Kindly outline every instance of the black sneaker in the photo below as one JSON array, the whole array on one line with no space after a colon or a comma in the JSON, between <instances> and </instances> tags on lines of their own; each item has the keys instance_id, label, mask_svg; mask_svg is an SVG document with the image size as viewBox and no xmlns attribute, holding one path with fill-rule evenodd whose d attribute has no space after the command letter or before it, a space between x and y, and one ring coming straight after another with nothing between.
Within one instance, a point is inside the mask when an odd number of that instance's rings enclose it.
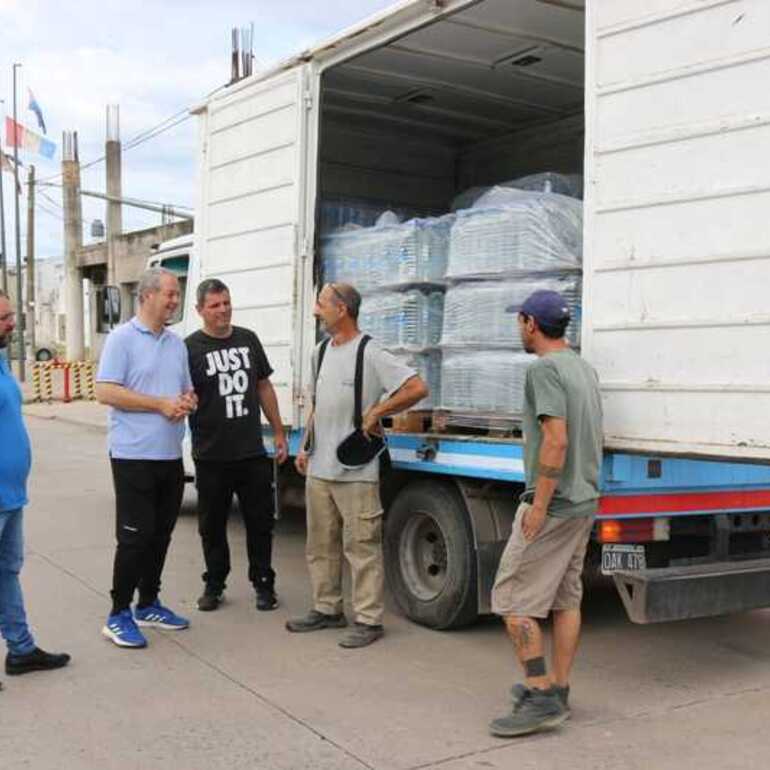
<instances>
[{"instance_id":1,"label":"black sneaker","mask_svg":"<svg viewBox=\"0 0 770 770\"><path fill-rule=\"evenodd\" d=\"M24 655L13 655L9 653L6 657L5 666L5 671L7 675L19 675L35 671L51 670L66 666L70 660L70 655L65 653L57 654L48 653L36 647L31 653Z\"/></svg>"},{"instance_id":2,"label":"black sneaker","mask_svg":"<svg viewBox=\"0 0 770 770\"><path fill-rule=\"evenodd\" d=\"M489 728L491 734L499 737L513 737L555 728L567 719L567 713L553 687L548 690L528 689L524 692L513 708L511 714L494 720L490 723Z\"/></svg>"},{"instance_id":3,"label":"black sneaker","mask_svg":"<svg viewBox=\"0 0 770 770\"><path fill-rule=\"evenodd\" d=\"M222 601L222 594L206 590L197 600L197 606L200 612L201 611L207 612L216 610L220 605Z\"/></svg>"},{"instance_id":4,"label":"black sneaker","mask_svg":"<svg viewBox=\"0 0 770 770\"><path fill-rule=\"evenodd\" d=\"M571 715L571 710L568 703L570 690L569 685L562 687L554 684L552 688L554 690L567 714L568 719ZM512 702L514 708L528 690L525 684L521 683L517 683L512 686L510 691Z\"/></svg>"},{"instance_id":5,"label":"black sneaker","mask_svg":"<svg viewBox=\"0 0 770 770\"><path fill-rule=\"evenodd\" d=\"M382 625L369 625L356 622L349 632L338 642L339 646L349 649L359 648L367 646L373 643L384 635L384 630Z\"/></svg>"},{"instance_id":6,"label":"black sneaker","mask_svg":"<svg viewBox=\"0 0 770 770\"><path fill-rule=\"evenodd\" d=\"M256 609L260 611L269 611L278 607L278 600L274 590L270 588L261 587L256 589Z\"/></svg>"},{"instance_id":7,"label":"black sneaker","mask_svg":"<svg viewBox=\"0 0 770 770\"><path fill-rule=\"evenodd\" d=\"M310 632L330 628L343 628L347 626L347 620L343 613L333 615L322 613L314 609L305 616L300 618L291 619L286 622L286 629L291 632L295 633Z\"/></svg>"}]
</instances>

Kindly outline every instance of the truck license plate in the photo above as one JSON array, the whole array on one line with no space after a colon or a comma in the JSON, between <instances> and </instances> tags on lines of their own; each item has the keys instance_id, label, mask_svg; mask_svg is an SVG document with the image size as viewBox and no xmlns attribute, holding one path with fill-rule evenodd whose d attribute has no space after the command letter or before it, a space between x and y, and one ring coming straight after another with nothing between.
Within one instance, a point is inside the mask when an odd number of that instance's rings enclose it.
<instances>
[{"instance_id":1,"label":"truck license plate","mask_svg":"<svg viewBox=\"0 0 770 770\"><path fill-rule=\"evenodd\" d=\"M627 570L640 570L646 568L646 558L645 547L641 545L611 544L603 544L602 549L602 565L601 570L603 574L609 575L616 571Z\"/></svg>"}]
</instances>

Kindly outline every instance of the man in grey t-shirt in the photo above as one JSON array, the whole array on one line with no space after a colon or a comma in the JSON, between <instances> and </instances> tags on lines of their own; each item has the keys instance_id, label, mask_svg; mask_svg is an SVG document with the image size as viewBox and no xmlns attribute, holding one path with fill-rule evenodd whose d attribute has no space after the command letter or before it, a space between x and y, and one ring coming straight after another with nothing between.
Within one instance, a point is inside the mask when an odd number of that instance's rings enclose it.
<instances>
[{"instance_id":1,"label":"man in grey t-shirt","mask_svg":"<svg viewBox=\"0 0 770 770\"><path fill-rule=\"evenodd\" d=\"M356 322L362 297L351 285L330 282L319 292L314 314L330 337L319 368L319 345L314 352L312 364L314 399L313 413L308 420L308 431L313 435L312 450L307 450L305 439L296 460L297 470L306 476L307 532L306 551L313 592L314 607L306 616L288 621L286 625L291 633L346 627L342 594L342 555L349 562L352 578L352 600L355 617L354 627L340 642L340 646L350 648L366 646L382 636L384 577L382 546L382 507L379 494L379 463L377 459L360 468L348 469L337 459L337 447L354 429L354 385L357 353L363 336ZM380 419L405 410L427 396L428 388L412 369L401 364L371 340L364 350L362 394L362 430L371 437L382 433Z\"/></svg>"},{"instance_id":2,"label":"man in grey t-shirt","mask_svg":"<svg viewBox=\"0 0 770 770\"><path fill-rule=\"evenodd\" d=\"M496 736L511 737L557 726L568 717L569 676L579 640L582 592L581 573L599 497L599 475L602 452L602 413L598 379L592 367L569 348L564 336L570 317L567 303L556 291L535 291L522 305L509 307L508 312L517 312L523 348L539 357L527 368L523 419L526 485L496 577L492 595L492 610L503 618L526 677L526 684L515 684L512 690L513 708L509 714L492 722L489 730ZM539 619L545 619L553 610L553 644L550 674L546 668L543 639Z\"/></svg>"}]
</instances>

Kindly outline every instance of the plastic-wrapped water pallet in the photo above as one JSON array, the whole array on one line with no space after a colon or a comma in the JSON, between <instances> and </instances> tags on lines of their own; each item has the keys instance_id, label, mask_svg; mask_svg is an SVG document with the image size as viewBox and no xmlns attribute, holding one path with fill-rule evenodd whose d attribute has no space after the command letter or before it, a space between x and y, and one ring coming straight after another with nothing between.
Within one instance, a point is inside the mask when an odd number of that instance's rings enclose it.
<instances>
[{"instance_id":1,"label":"plastic-wrapped water pallet","mask_svg":"<svg viewBox=\"0 0 770 770\"><path fill-rule=\"evenodd\" d=\"M320 223L320 232L324 235L348 225L356 225L360 227L369 227L374 226L384 210L392 210L400 222L412 218L420 213L412 209L390 206L386 203L354 199L326 199L321 202Z\"/></svg>"},{"instance_id":2,"label":"plastic-wrapped water pallet","mask_svg":"<svg viewBox=\"0 0 770 770\"><path fill-rule=\"evenodd\" d=\"M559 272L579 268L582 261L582 203L572 198L550 193L525 192L496 186L478 199L472 208L458 212L451 232L447 276L451 280L504 276L547 271Z\"/></svg>"},{"instance_id":3,"label":"plastic-wrapped water pallet","mask_svg":"<svg viewBox=\"0 0 770 770\"><path fill-rule=\"evenodd\" d=\"M417 350L438 345L441 334L443 318L443 293L437 291L426 293L416 290L410 290L402 292L383 292L364 297L359 316L359 327L369 334L384 348L391 349Z\"/></svg>"},{"instance_id":4,"label":"plastic-wrapped water pallet","mask_svg":"<svg viewBox=\"0 0 770 770\"><path fill-rule=\"evenodd\" d=\"M503 347L521 349L522 345L516 313L506 313L506 307L513 305L521 305L532 292L539 289L553 290L563 294L570 307L571 319L566 336L571 345L579 348L580 338L581 304L581 274L569 273L561 276L532 276L513 281L483 281L462 283L448 288L445 298L441 344L445 346L469 346L479 348Z\"/></svg>"},{"instance_id":5,"label":"plastic-wrapped water pallet","mask_svg":"<svg viewBox=\"0 0 770 770\"><path fill-rule=\"evenodd\" d=\"M471 422L474 416L482 418L485 414L519 416L522 412L526 369L536 357L525 353L502 350L466 350L454 351L445 349L442 355L441 378L441 408L465 415Z\"/></svg>"},{"instance_id":6,"label":"plastic-wrapped water pallet","mask_svg":"<svg viewBox=\"0 0 770 770\"><path fill-rule=\"evenodd\" d=\"M384 287L441 282L445 275L450 233L455 215L448 215L443 217L411 220L396 224L386 224L363 228L348 226L322 237L322 256L325 279L350 283L363 293Z\"/></svg>"},{"instance_id":7,"label":"plastic-wrapped water pallet","mask_svg":"<svg viewBox=\"0 0 770 770\"><path fill-rule=\"evenodd\" d=\"M408 353L394 353L395 357L402 363L413 368L427 385L429 389L429 393L427 397L410 408L410 411L430 410L437 404L441 403L441 352L436 350Z\"/></svg>"},{"instance_id":8,"label":"plastic-wrapped water pallet","mask_svg":"<svg viewBox=\"0 0 770 770\"><path fill-rule=\"evenodd\" d=\"M542 172L499 183L497 186L537 192L554 193L583 200L583 176L578 174L562 174L554 172ZM475 186L465 190L453 199L450 207L452 211L469 208L484 194L489 190L491 186Z\"/></svg>"}]
</instances>

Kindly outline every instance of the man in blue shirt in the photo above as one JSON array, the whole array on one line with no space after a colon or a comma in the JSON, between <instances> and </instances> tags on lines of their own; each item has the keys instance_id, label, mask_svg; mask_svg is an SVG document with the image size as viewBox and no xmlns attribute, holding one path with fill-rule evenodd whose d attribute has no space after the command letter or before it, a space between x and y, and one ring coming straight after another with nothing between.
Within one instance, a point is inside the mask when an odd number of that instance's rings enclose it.
<instances>
[{"instance_id":1,"label":"man in blue shirt","mask_svg":"<svg viewBox=\"0 0 770 770\"><path fill-rule=\"evenodd\" d=\"M139 307L136 316L113 331L107 338L97 374L96 395L99 402L110 405L109 447L116 501L116 530L117 546L114 562L111 612L101 633L120 647L145 647L148 642L137 626L152 626L172 630L186 629L190 622L161 604L158 598L165 559L182 500L184 485L182 446L185 419L197 404L189 374L187 348L181 338L165 328L179 306L180 298L179 285L175 274L161 268L152 268L143 273L138 286ZM135 612L130 611L136 589L139 594Z\"/></svg>"},{"instance_id":2,"label":"man in blue shirt","mask_svg":"<svg viewBox=\"0 0 770 770\"><path fill-rule=\"evenodd\" d=\"M22 521L23 507L27 502L26 483L31 463L30 443L21 414L21 394L3 353L15 327L15 318L8 297L0 290L0 429L2 433L0 444L0 631L8 647L5 668L7 674L12 675L63 667L70 661L68 654L51 654L37 648L27 624L19 577L23 561L23 544Z\"/></svg>"}]
</instances>

